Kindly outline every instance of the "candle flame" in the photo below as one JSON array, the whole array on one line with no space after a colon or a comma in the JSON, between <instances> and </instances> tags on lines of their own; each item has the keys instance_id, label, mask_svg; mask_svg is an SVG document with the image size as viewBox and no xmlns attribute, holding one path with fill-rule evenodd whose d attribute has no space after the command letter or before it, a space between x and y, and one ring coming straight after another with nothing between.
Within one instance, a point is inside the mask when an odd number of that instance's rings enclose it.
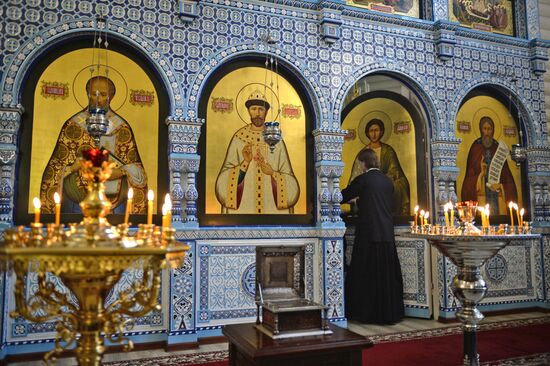
<instances>
[{"instance_id":1,"label":"candle flame","mask_svg":"<svg viewBox=\"0 0 550 366\"><path fill-rule=\"evenodd\" d=\"M132 200L133 198L134 193L133 188L129 188L128 192L127 197L130 201L131 198Z\"/></svg>"},{"instance_id":2,"label":"candle flame","mask_svg":"<svg viewBox=\"0 0 550 366\"><path fill-rule=\"evenodd\" d=\"M167 205L167 210L169 210L170 211L172 207L172 203L171 201L170 194L166 194L165 197L165 202L164 200L166 207Z\"/></svg>"},{"instance_id":3,"label":"candle flame","mask_svg":"<svg viewBox=\"0 0 550 366\"><path fill-rule=\"evenodd\" d=\"M168 211L167 204L165 204L167 203L163 204L162 209L162 215L165 216L167 215Z\"/></svg>"},{"instance_id":4,"label":"candle flame","mask_svg":"<svg viewBox=\"0 0 550 366\"><path fill-rule=\"evenodd\" d=\"M154 194L153 190L149 190L148 193L148 199L149 201L153 201L154 199Z\"/></svg>"},{"instance_id":5,"label":"candle flame","mask_svg":"<svg viewBox=\"0 0 550 366\"><path fill-rule=\"evenodd\" d=\"M425 219L428 219L429 217L429 212L428 211L424 213L426 214L424 215Z\"/></svg>"},{"instance_id":6,"label":"candle flame","mask_svg":"<svg viewBox=\"0 0 550 366\"><path fill-rule=\"evenodd\" d=\"M518 208L518 206L515 202L514 204L514 208L517 212Z\"/></svg>"},{"instance_id":7,"label":"candle flame","mask_svg":"<svg viewBox=\"0 0 550 366\"><path fill-rule=\"evenodd\" d=\"M60 196L58 192L55 192L54 195L54 200L55 204L60 204L61 198L60 200Z\"/></svg>"},{"instance_id":8,"label":"candle flame","mask_svg":"<svg viewBox=\"0 0 550 366\"><path fill-rule=\"evenodd\" d=\"M444 211L447 212L448 212L449 208L449 207L448 203L444 205Z\"/></svg>"},{"instance_id":9,"label":"candle flame","mask_svg":"<svg viewBox=\"0 0 550 366\"><path fill-rule=\"evenodd\" d=\"M417 204L414 208L414 212L417 213L419 209L419 207Z\"/></svg>"},{"instance_id":10,"label":"candle flame","mask_svg":"<svg viewBox=\"0 0 550 366\"><path fill-rule=\"evenodd\" d=\"M425 212L424 210L421 210L420 213L421 216L424 216Z\"/></svg>"},{"instance_id":11,"label":"candle flame","mask_svg":"<svg viewBox=\"0 0 550 366\"><path fill-rule=\"evenodd\" d=\"M524 208L523 207L520 211L520 215L523 216L525 212Z\"/></svg>"},{"instance_id":12,"label":"candle flame","mask_svg":"<svg viewBox=\"0 0 550 366\"><path fill-rule=\"evenodd\" d=\"M511 210L514 206L514 204L511 200L508 205L508 206Z\"/></svg>"},{"instance_id":13,"label":"candle flame","mask_svg":"<svg viewBox=\"0 0 550 366\"><path fill-rule=\"evenodd\" d=\"M35 196L33 200L33 204L35 208L35 209L39 209L41 208L41 204L40 200L36 197Z\"/></svg>"}]
</instances>

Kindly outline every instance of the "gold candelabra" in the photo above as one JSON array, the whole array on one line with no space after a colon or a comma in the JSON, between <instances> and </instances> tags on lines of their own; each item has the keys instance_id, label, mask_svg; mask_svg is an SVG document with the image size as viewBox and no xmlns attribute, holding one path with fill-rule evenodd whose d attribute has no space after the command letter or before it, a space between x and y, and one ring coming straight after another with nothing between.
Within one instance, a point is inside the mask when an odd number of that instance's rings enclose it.
<instances>
[{"instance_id":1,"label":"gold candelabra","mask_svg":"<svg viewBox=\"0 0 550 366\"><path fill-rule=\"evenodd\" d=\"M48 224L46 228L37 220L30 225L30 229L20 226L7 230L0 251L0 261L16 274L15 295L16 309L10 313L11 317L22 317L33 322L56 321L55 347L44 356L45 364L52 364L63 351L75 346L76 358L80 366L100 366L105 349L104 340L123 345L124 351L132 348L132 343L123 333L131 328L136 318L142 317L152 310L160 310L158 299L161 282L161 271L168 266L174 268L180 266L189 247L175 241L175 230L169 226L140 225L135 235L129 235L129 225L123 224L113 227L106 219L111 205L104 193L104 182L110 177L112 166L105 157L94 156L102 151L94 148L88 159L82 159L81 173L88 181L88 196L80 203L84 217L84 221L66 226L59 224ZM129 289L119 292L110 304L106 306L106 298L121 277L123 272L129 269L142 271L143 275ZM31 296L26 296L26 279L29 272L37 272L38 288ZM78 301L75 305L69 294L52 283L51 275L57 276Z\"/></svg>"}]
</instances>

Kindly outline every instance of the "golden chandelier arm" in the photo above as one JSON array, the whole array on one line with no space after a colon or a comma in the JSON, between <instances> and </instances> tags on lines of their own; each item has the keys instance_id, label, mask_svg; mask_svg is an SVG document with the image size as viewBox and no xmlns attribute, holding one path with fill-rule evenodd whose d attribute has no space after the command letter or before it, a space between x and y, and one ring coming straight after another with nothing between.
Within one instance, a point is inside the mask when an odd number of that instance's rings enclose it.
<instances>
[{"instance_id":1,"label":"golden chandelier arm","mask_svg":"<svg viewBox=\"0 0 550 366\"><path fill-rule=\"evenodd\" d=\"M161 306L157 302L158 296L160 291L161 275L161 261L154 259L154 263L150 263L143 268L143 277L141 281L134 281L130 289L119 292L119 298L107 307L105 313L105 321L103 329L106 337L110 341L114 343L124 343L123 350L133 349L133 342L124 336L124 332L133 328L136 318L144 316L153 310L160 310Z\"/></svg>"},{"instance_id":2,"label":"golden chandelier arm","mask_svg":"<svg viewBox=\"0 0 550 366\"><path fill-rule=\"evenodd\" d=\"M78 320L75 314L78 310L76 306L70 302L67 294L62 293L57 290L54 284L47 280L46 272L42 271L41 268L37 268L38 272L37 276L38 290L26 301L26 280L29 264L24 261L15 261L13 267L16 275L15 290L15 294L16 310L12 311L10 316L15 317L22 317L34 322L43 322L56 320L56 333L54 342L55 347L45 355L44 359L47 365L54 364L58 355L71 346L76 341L76 335L75 331L78 325ZM39 311L44 315L39 315Z\"/></svg>"}]
</instances>

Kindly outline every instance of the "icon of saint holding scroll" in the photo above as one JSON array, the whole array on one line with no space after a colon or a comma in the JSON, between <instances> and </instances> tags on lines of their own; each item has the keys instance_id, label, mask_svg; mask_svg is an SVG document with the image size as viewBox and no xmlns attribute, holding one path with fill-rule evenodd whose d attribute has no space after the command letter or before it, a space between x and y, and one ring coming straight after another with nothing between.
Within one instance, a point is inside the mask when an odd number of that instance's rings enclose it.
<instances>
[{"instance_id":1,"label":"icon of saint holding scroll","mask_svg":"<svg viewBox=\"0 0 550 366\"><path fill-rule=\"evenodd\" d=\"M495 125L492 119L487 116L483 116L479 122L479 127L481 136L474 141L469 151L466 167L466 173L462 187L461 200L466 201L470 200L478 201L479 207L489 203L492 211L501 214L506 214L507 202L511 201L518 202L516 186L507 161L508 149L503 141L497 142L494 138Z\"/></svg>"}]
</instances>

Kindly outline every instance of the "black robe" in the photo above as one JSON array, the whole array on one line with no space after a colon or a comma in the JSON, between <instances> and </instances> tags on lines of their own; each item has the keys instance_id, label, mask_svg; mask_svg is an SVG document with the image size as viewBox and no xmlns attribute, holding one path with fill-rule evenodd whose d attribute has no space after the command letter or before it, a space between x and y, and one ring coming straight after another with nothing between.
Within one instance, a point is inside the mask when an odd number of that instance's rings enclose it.
<instances>
[{"instance_id":1,"label":"black robe","mask_svg":"<svg viewBox=\"0 0 550 366\"><path fill-rule=\"evenodd\" d=\"M350 268L346 278L346 311L348 318L366 323L389 324L400 321L404 315L403 290L403 283L400 265L395 244L392 210L393 204L393 185L390 179L377 169L373 169L355 178L342 192L344 203L358 197L359 217L357 224Z\"/></svg>"}]
</instances>

